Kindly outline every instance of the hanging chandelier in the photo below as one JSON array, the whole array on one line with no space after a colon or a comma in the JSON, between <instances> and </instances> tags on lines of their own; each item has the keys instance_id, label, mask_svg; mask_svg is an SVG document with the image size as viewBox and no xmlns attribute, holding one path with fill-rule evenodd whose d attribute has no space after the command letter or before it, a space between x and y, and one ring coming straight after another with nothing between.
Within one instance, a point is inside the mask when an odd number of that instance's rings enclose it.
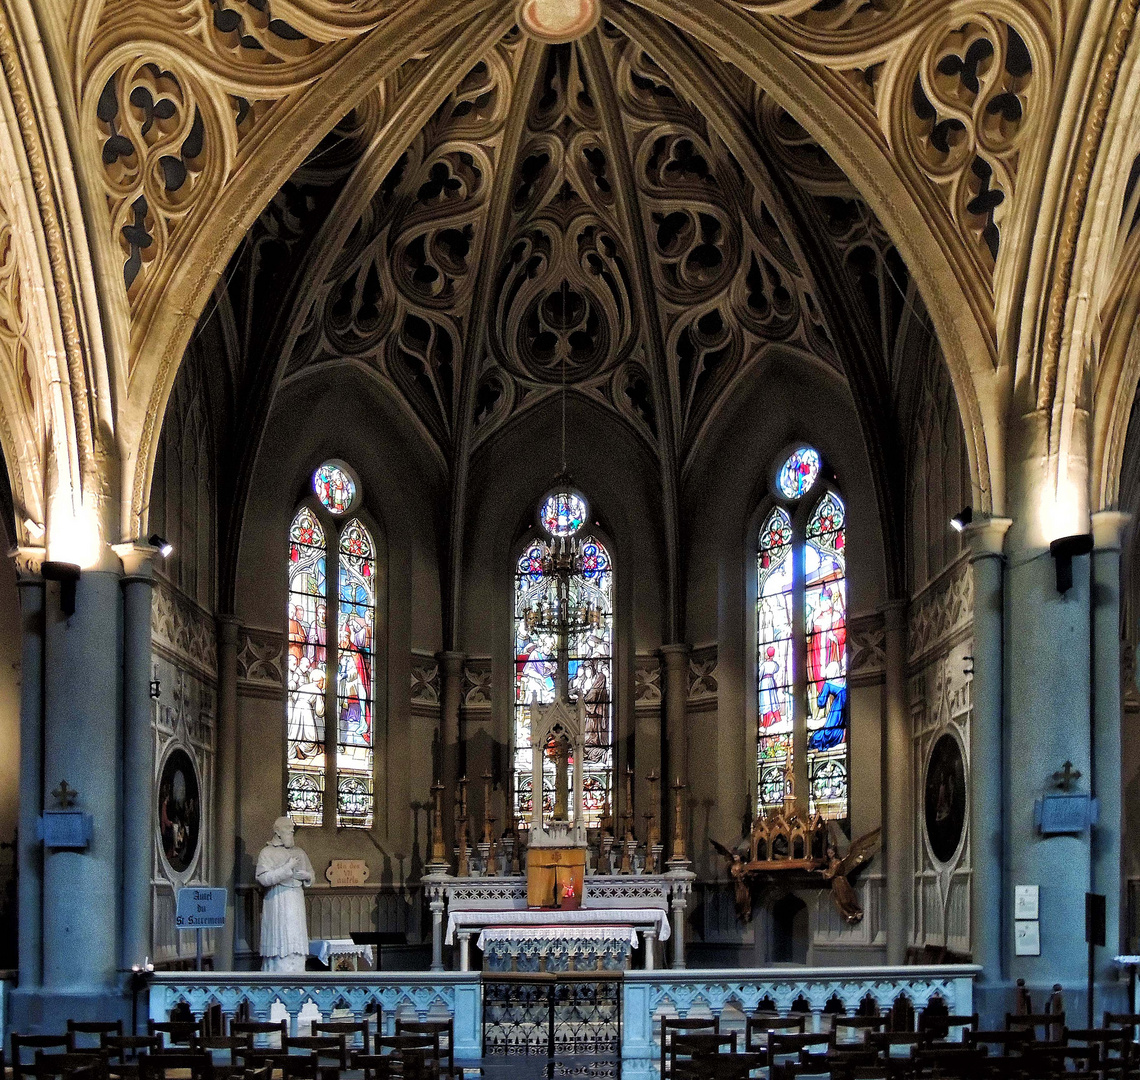
<instances>
[{"instance_id":1,"label":"hanging chandelier","mask_svg":"<svg viewBox=\"0 0 1140 1080\"><path fill-rule=\"evenodd\" d=\"M604 626L606 612L600 598L592 598L586 590L572 590L572 579L588 576L589 568L585 542L580 535L588 516L588 506L583 495L565 483L555 487L540 501L538 515L539 525L550 538L538 560L538 567L547 587L532 596L522 614L527 630L568 636Z\"/></svg>"}]
</instances>

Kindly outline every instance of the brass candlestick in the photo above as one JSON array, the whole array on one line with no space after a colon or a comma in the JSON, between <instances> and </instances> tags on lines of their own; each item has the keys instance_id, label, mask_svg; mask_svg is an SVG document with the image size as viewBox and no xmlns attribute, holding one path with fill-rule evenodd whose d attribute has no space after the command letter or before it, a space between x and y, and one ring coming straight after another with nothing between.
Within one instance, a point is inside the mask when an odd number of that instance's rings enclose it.
<instances>
[{"instance_id":1,"label":"brass candlestick","mask_svg":"<svg viewBox=\"0 0 1140 1080\"><path fill-rule=\"evenodd\" d=\"M627 766L626 779L625 811L622 816L626 824L624 832L624 839L628 842L634 839L632 826L634 814L633 811L633 799L632 786L633 772L632 767Z\"/></svg>"},{"instance_id":2,"label":"brass candlestick","mask_svg":"<svg viewBox=\"0 0 1140 1080\"><path fill-rule=\"evenodd\" d=\"M458 793L457 803L459 811L457 831L458 860L457 875L461 877L469 876L468 845L468 818L466 789L468 781L466 777L462 777L457 781Z\"/></svg>"},{"instance_id":3,"label":"brass candlestick","mask_svg":"<svg viewBox=\"0 0 1140 1080\"><path fill-rule=\"evenodd\" d=\"M445 787L438 778L431 787L433 811L432 842L432 863L436 865L445 865L449 862L446 857L442 820L442 793Z\"/></svg>"},{"instance_id":4,"label":"brass candlestick","mask_svg":"<svg viewBox=\"0 0 1140 1080\"><path fill-rule=\"evenodd\" d=\"M686 855L682 821L682 791L686 788L678 776L673 785L675 797L674 814L674 831L672 851L672 861L685 861Z\"/></svg>"},{"instance_id":5,"label":"brass candlestick","mask_svg":"<svg viewBox=\"0 0 1140 1080\"><path fill-rule=\"evenodd\" d=\"M494 819L491 815L491 784L492 776L489 771L483 774L484 784L484 808L483 843L488 845L492 843L492 824Z\"/></svg>"},{"instance_id":6,"label":"brass candlestick","mask_svg":"<svg viewBox=\"0 0 1140 1080\"><path fill-rule=\"evenodd\" d=\"M657 787L660 778L655 770L651 770L646 778L649 785L649 809L646 815L648 819L647 824L647 848L660 843L660 828L657 813L658 804Z\"/></svg>"},{"instance_id":7,"label":"brass candlestick","mask_svg":"<svg viewBox=\"0 0 1140 1080\"><path fill-rule=\"evenodd\" d=\"M644 873L653 875L656 871L656 852L657 846L652 839L655 828L653 810L645 811L647 840L646 847L646 853L644 865Z\"/></svg>"}]
</instances>

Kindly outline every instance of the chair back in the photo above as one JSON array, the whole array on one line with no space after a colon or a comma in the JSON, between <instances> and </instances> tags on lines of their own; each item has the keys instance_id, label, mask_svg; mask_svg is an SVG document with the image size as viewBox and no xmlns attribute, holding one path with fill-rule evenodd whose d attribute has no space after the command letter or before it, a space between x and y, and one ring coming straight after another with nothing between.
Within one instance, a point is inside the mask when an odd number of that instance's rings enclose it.
<instances>
[{"instance_id":1,"label":"chair back","mask_svg":"<svg viewBox=\"0 0 1140 1080\"><path fill-rule=\"evenodd\" d=\"M174 1021L158 1022L148 1019L148 1037L160 1037L162 1050L173 1049L180 1051L193 1051L202 1032L202 1021Z\"/></svg>"},{"instance_id":2,"label":"chair back","mask_svg":"<svg viewBox=\"0 0 1140 1080\"><path fill-rule=\"evenodd\" d=\"M1038 1027L1042 1029L1043 1041L1052 1041L1059 1040L1065 1026L1065 1011L1053 1013L1028 1014L1006 1014L1006 1030L1024 1029L1030 1032L1030 1037L1036 1039Z\"/></svg>"},{"instance_id":3,"label":"chair back","mask_svg":"<svg viewBox=\"0 0 1140 1080\"><path fill-rule=\"evenodd\" d=\"M311 1021L311 1036L328 1035L344 1035L346 1039L346 1045L349 1052L357 1050L368 1054L371 1047L370 1022L366 1019L359 1022L351 1021ZM376 1015L377 1031L380 1027L381 1017L378 1011Z\"/></svg>"},{"instance_id":4,"label":"chair back","mask_svg":"<svg viewBox=\"0 0 1140 1080\"><path fill-rule=\"evenodd\" d=\"M123 1037L123 1024L121 1020L110 1022L79 1022L69 1019L67 1023L67 1030L70 1048L73 1052L102 1045L105 1038L109 1036ZM94 1043L91 1038L85 1039L81 1036L93 1037Z\"/></svg>"},{"instance_id":5,"label":"chair back","mask_svg":"<svg viewBox=\"0 0 1140 1080\"><path fill-rule=\"evenodd\" d=\"M230 1034L243 1037L249 1048L284 1050L285 1040L288 1036L288 1021L272 1022L240 1021L232 1020L230 1026ZM276 1045L271 1041L273 1036L277 1037Z\"/></svg>"},{"instance_id":6,"label":"chair back","mask_svg":"<svg viewBox=\"0 0 1140 1080\"><path fill-rule=\"evenodd\" d=\"M396 1035L408 1034L435 1035L437 1040L436 1049L440 1064L441 1071L445 1069L450 1076L456 1073L454 1058L454 1019L450 1017L444 1020L418 1021L396 1020ZM442 1042L446 1035L446 1047Z\"/></svg>"},{"instance_id":7,"label":"chair back","mask_svg":"<svg viewBox=\"0 0 1140 1080\"><path fill-rule=\"evenodd\" d=\"M397 1055L382 1055L372 1054L360 1051L353 1051L350 1055L350 1068L362 1072L364 1080L388 1080L401 1075L402 1063Z\"/></svg>"},{"instance_id":8,"label":"chair back","mask_svg":"<svg viewBox=\"0 0 1140 1080\"><path fill-rule=\"evenodd\" d=\"M205 1052L193 1052L183 1053L164 1052L155 1054L140 1053L138 1060L140 1080L166 1080L171 1072L188 1072L192 1080L214 1080L214 1067L212 1058Z\"/></svg>"},{"instance_id":9,"label":"chair back","mask_svg":"<svg viewBox=\"0 0 1140 1080\"><path fill-rule=\"evenodd\" d=\"M34 1051L41 1050L54 1050L66 1053L70 1048L70 1042L67 1034L55 1035L19 1035L14 1032L11 1036L11 1063L13 1080L21 1080L22 1076L31 1074L34 1070ZM31 1060L24 1061L23 1050L33 1051Z\"/></svg>"},{"instance_id":10,"label":"chair back","mask_svg":"<svg viewBox=\"0 0 1140 1080\"><path fill-rule=\"evenodd\" d=\"M331 1065L344 1070L348 1067L348 1054L346 1036L342 1033L307 1036L286 1036L283 1049L288 1053L298 1050L308 1053L318 1065Z\"/></svg>"},{"instance_id":11,"label":"chair back","mask_svg":"<svg viewBox=\"0 0 1140 1080\"><path fill-rule=\"evenodd\" d=\"M156 1053L161 1051L161 1039L157 1037L139 1036L120 1036L114 1035L103 1038L102 1050L108 1060L124 1064L137 1058L140 1052Z\"/></svg>"},{"instance_id":12,"label":"chair back","mask_svg":"<svg viewBox=\"0 0 1140 1080\"><path fill-rule=\"evenodd\" d=\"M875 1016L855 1015L851 1016L837 1015L834 1020L833 1029L837 1045L845 1042L859 1044L866 1044L868 1033L883 1031L888 1023L888 1016ZM855 1035L846 1039L841 1038L842 1032L851 1032Z\"/></svg>"},{"instance_id":13,"label":"chair back","mask_svg":"<svg viewBox=\"0 0 1140 1080\"><path fill-rule=\"evenodd\" d=\"M53 1080L60 1077L69 1080L82 1071L86 1075L107 1079L106 1061L99 1054L66 1052L51 1054L38 1049L35 1054L34 1071L37 1080Z\"/></svg>"},{"instance_id":14,"label":"chair back","mask_svg":"<svg viewBox=\"0 0 1140 1080\"><path fill-rule=\"evenodd\" d=\"M719 1017L699 1018L661 1017L661 1076L664 1080L670 1066L668 1059L668 1051L671 1045L671 1038L674 1033L705 1031L719 1032Z\"/></svg>"}]
</instances>

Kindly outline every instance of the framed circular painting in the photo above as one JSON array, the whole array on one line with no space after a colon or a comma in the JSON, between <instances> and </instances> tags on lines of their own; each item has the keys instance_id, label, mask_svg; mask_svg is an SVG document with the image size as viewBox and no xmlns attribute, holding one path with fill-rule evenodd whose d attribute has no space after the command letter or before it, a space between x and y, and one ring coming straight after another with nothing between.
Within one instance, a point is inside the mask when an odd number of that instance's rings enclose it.
<instances>
[{"instance_id":1,"label":"framed circular painting","mask_svg":"<svg viewBox=\"0 0 1140 1080\"><path fill-rule=\"evenodd\" d=\"M928 759L924 789L924 818L927 837L933 857L940 863L947 864L953 859L960 845L964 834L967 806L965 767L962 745L954 734L946 732L934 742Z\"/></svg>"},{"instance_id":2,"label":"framed circular painting","mask_svg":"<svg viewBox=\"0 0 1140 1080\"><path fill-rule=\"evenodd\" d=\"M201 820L201 796L197 769L190 755L180 746L170 751L163 764L159 778L157 816L160 843L166 862L176 874L185 873L193 864L200 842Z\"/></svg>"}]
</instances>

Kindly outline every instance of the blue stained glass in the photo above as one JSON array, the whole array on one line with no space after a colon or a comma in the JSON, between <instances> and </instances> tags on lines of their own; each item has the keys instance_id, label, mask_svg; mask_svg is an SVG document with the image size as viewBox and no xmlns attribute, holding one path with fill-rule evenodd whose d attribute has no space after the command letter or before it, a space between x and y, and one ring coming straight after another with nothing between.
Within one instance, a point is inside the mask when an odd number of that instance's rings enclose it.
<instances>
[{"instance_id":1,"label":"blue stained glass","mask_svg":"<svg viewBox=\"0 0 1140 1080\"><path fill-rule=\"evenodd\" d=\"M353 519L342 530L339 548L337 705L338 709L337 782L337 827L371 828L373 820L373 735L375 580L374 547L370 533L360 521Z\"/></svg>"},{"instance_id":2,"label":"blue stained glass","mask_svg":"<svg viewBox=\"0 0 1140 1080\"><path fill-rule=\"evenodd\" d=\"M313 476L313 490L323 506L333 514L342 514L348 511L356 497L356 485L349 473L334 462L326 462L316 469Z\"/></svg>"},{"instance_id":3,"label":"blue stained glass","mask_svg":"<svg viewBox=\"0 0 1140 1080\"><path fill-rule=\"evenodd\" d=\"M584 525L588 511L584 499L579 495L571 491L555 492L544 501L540 513L540 523L551 536L568 537L577 534Z\"/></svg>"},{"instance_id":4,"label":"blue stained glass","mask_svg":"<svg viewBox=\"0 0 1140 1080\"><path fill-rule=\"evenodd\" d=\"M799 448L792 453L780 469L777 482L781 494L787 499L798 499L812 489L819 475L822 463L819 453L813 448L804 446Z\"/></svg>"}]
</instances>

